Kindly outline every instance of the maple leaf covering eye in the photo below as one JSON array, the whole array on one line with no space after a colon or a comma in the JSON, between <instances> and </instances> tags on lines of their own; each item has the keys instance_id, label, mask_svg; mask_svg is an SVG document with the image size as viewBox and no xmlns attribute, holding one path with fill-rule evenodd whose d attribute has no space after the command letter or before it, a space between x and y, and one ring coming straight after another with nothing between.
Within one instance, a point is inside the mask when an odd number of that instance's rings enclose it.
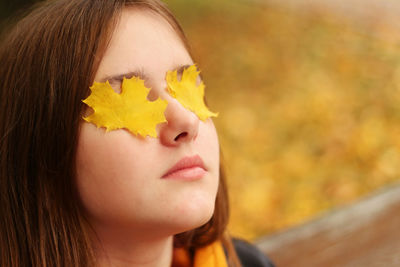
<instances>
[{"instance_id":1,"label":"maple leaf covering eye","mask_svg":"<svg viewBox=\"0 0 400 267\"><path fill-rule=\"evenodd\" d=\"M195 113L199 118L203 121L210 117L217 117L219 113L214 113L210 111L207 107L204 102L204 92L205 86L202 81L198 85L198 77L200 72L197 69L195 65L192 65L183 71L180 81L178 79L178 75L176 70L167 72L166 77L168 91L170 95L178 100L181 104L181 105Z\"/></svg>"},{"instance_id":2,"label":"maple leaf covering eye","mask_svg":"<svg viewBox=\"0 0 400 267\"><path fill-rule=\"evenodd\" d=\"M100 83L96 82L90 87L91 93L83 102L93 109L94 113L82 119L88 122L94 123L98 127L105 127L107 132L113 130L125 128L135 135L157 137L156 125L166 121L164 113L167 106L167 101L160 99L151 102L147 99L150 89L145 87L144 81L135 76L129 79L124 78L122 84L120 94L115 92L108 81L104 83Z\"/></svg>"}]
</instances>

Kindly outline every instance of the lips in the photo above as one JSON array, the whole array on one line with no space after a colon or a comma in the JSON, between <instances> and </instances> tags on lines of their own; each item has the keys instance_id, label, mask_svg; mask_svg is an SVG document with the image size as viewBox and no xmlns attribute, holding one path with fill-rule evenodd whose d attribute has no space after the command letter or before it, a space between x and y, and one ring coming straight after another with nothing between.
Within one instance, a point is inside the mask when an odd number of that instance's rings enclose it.
<instances>
[{"instance_id":1,"label":"lips","mask_svg":"<svg viewBox=\"0 0 400 267\"><path fill-rule=\"evenodd\" d=\"M189 157L185 157L183 158L179 161L170 169L162 176L162 178L169 179L179 179L190 180L199 179L204 176L207 170L205 168L204 163L200 156L196 155L196 156Z\"/></svg>"}]
</instances>

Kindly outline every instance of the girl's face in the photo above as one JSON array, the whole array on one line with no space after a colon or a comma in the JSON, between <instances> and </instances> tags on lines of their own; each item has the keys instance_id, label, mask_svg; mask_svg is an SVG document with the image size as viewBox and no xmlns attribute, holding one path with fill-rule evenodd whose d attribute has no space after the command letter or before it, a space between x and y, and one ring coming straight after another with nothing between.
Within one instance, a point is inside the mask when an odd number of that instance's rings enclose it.
<instances>
[{"instance_id":1,"label":"girl's face","mask_svg":"<svg viewBox=\"0 0 400 267\"><path fill-rule=\"evenodd\" d=\"M99 229L128 229L135 232L135 236L154 234L171 235L197 227L207 222L213 214L219 176L219 146L216 131L210 118L204 122L169 95L166 89L165 75L168 70L178 69L184 66L193 64L192 60L178 36L169 24L158 15L148 11L128 9L124 11L98 69L95 80L100 82L129 73L141 73L147 87L151 88L150 99L159 97L168 101L168 105L165 114L167 122L157 125L158 138L144 138L135 136L126 130L117 130L109 132L90 123L83 122L80 131L77 155L77 183L79 194L93 226ZM204 163L204 171L199 167L188 169L182 173L167 177L163 177L175 164L187 157L201 159ZM111 79L110 83L117 92L121 84L117 79Z\"/></svg>"}]
</instances>

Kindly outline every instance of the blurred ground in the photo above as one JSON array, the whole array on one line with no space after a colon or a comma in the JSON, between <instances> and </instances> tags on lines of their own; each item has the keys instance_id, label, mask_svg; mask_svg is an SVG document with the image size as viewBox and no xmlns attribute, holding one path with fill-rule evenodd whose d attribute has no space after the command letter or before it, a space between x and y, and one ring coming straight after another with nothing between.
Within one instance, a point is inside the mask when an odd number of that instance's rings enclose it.
<instances>
[{"instance_id":1,"label":"blurred ground","mask_svg":"<svg viewBox=\"0 0 400 267\"><path fill-rule=\"evenodd\" d=\"M329 213L317 219L298 227L259 240L257 244L265 253L271 257L277 266L293 267L312 266L342 266L395 267L400 266L400 234L398 230L400 223L400 215L398 211L400 207L400 183L395 186L384 188L356 203Z\"/></svg>"}]
</instances>

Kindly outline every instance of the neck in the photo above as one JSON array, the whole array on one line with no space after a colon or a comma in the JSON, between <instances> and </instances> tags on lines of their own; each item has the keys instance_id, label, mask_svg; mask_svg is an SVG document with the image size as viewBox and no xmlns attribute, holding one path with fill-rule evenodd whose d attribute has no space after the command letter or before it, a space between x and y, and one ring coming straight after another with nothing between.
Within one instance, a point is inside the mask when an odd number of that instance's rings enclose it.
<instances>
[{"instance_id":1,"label":"neck","mask_svg":"<svg viewBox=\"0 0 400 267\"><path fill-rule=\"evenodd\" d=\"M134 267L138 266L145 267L171 267L173 246L173 237L171 236L155 238L156 237L147 238L143 237L137 238L137 235L131 235L126 233L97 233L98 242L96 242L95 250L97 261L96 267Z\"/></svg>"}]
</instances>

